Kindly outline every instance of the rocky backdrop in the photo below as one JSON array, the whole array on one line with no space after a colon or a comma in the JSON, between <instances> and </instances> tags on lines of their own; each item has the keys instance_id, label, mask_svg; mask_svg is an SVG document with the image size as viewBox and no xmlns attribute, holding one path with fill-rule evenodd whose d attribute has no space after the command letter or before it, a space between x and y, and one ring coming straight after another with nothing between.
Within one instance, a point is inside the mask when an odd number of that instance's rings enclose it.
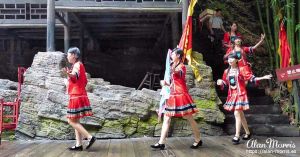
<instances>
[{"instance_id":1,"label":"rocky backdrop","mask_svg":"<svg viewBox=\"0 0 300 157\"><path fill-rule=\"evenodd\" d=\"M61 70L66 64L65 54L59 52L40 52L35 55L32 65L25 73L25 80L22 89L21 103L19 123L16 134L17 138L26 139L74 139L74 131L67 122L66 115L68 101L68 97L63 81L66 77ZM155 91L146 89L139 90L119 85L113 85L100 78L89 78L87 87L88 95L94 112L94 116L86 118L81 121L89 131L98 138L123 138L147 136L160 136L161 123L158 123L156 111L160 98L159 91ZM194 79L194 75L190 67L187 67L187 76L186 80L191 94L200 112L194 116L201 128L201 132L207 135L220 135L224 133L220 126L224 121L224 115L219 109L220 101L217 96L212 76L211 68L205 65L202 60L202 55L198 53L194 53L200 64L196 65L204 79L200 83ZM170 136L189 136L193 134L186 120L179 118L174 118L171 125ZM16 83L6 80L0 80L0 96L5 98L6 101L15 99L16 93Z\"/></svg>"}]
</instances>

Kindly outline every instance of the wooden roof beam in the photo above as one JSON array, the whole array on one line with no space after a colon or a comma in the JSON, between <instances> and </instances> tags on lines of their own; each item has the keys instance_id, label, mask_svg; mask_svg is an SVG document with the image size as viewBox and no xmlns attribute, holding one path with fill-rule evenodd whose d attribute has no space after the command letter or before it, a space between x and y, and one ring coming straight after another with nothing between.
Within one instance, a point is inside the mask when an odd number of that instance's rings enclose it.
<instances>
[{"instance_id":1,"label":"wooden roof beam","mask_svg":"<svg viewBox=\"0 0 300 157\"><path fill-rule=\"evenodd\" d=\"M10 29L5 29L3 30L4 34L8 34L7 35L11 37L9 38L15 38L19 39L22 38L18 35L20 34L18 34L12 30Z\"/></svg>"},{"instance_id":2,"label":"wooden roof beam","mask_svg":"<svg viewBox=\"0 0 300 157\"><path fill-rule=\"evenodd\" d=\"M64 18L65 17L63 17L57 12L55 12L55 15L58 20L65 26L68 27L68 25Z\"/></svg>"},{"instance_id":3,"label":"wooden roof beam","mask_svg":"<svg viewBox=\"0 0 300 157\"><path fill-rule=\"evenodd\" d=\"M157 28L159 28L157 27L162 28L162 26L155 24L134 24L130 23L132 24L113 24L97 25L92 25L88 27L90 28L94 28L92 27L101 28L108 28L106 27L110 28L123 27L131 27L129 28L136 27L140 28L144 27Z\"/></svg>"},{"instance_id":4,"label":"wooden roof beam","mask_svg":"<svg viewBox=\"0 0 300 157\"><path fill-rule=\"evenodd\" d=\"M133 29L135 28L130 29L132 28L124 29L107 29L103 28L105 29L96 29L92 31L95 33L119 33L119 32L128 33L144 32L147 33L159 33L160 31L161 30L157 30L156 28L156 30L152 29L154 30L148 29L139 28Z\"/></svg>"},{"instance_id":5,"label":"wooden roof beam","mask_svg":"<svg viewBox=\"0 0 300 157\"><path fill-rule=\"evenodd\" d=\"M168 7L122 7L124 6L117 7L119 6L113 7L94 6L56 6L56 10L68 11L73 12L127 12L125 13L132 12L145 12L149 13L150 12L161 13L180 12L182 11L181 7L172 7L174 8Z\"/></svg>"},{"instance_id":6,"label":"wooden roof beam","mask_svg":"<svg viewBox=\"0 0 300 157\"><path fill-rule=\"evenodd\" d=\"M129 18L131 17L125 18L92 18L86 17L83 21L83 22L94 23L116 23L133 22L161 22L165 20L165 18L154 18L150 19L136 18Z\"/></svg>"},{"instance_id":7,"label":"wooden roof beam","mask_svg":"<svg viewBox=\"0 0 300 157\"><path fill-rule=\"evenodd\" d=\"M97 40L98 39L94 37L90 31L90 29L86 27L84 23L82 21L75 13L69 12L70 16L79 24L82 29L86 32L90 39L91 39Z\"/></svg>"}]
</instances>

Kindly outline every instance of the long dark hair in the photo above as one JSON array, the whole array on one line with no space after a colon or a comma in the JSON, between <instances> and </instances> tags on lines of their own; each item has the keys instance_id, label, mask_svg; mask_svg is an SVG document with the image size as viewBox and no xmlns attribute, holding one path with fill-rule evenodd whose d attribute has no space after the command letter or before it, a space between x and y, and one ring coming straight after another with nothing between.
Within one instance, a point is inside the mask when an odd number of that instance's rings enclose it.
<instances>
[{"instance_id":1,"label":"long dark hair","mask_svg":"<svg viewBox=\"0 0 300 157\"><path fill-rule=\"evenodd\" d=\"M178 48L174 48L172 51L172 53L176 53L174 54L179 55L179 63L176 65L175 65L174 69L176 69L176 67L180 65L183 61L183 56L184 54L182 49ZM172 67L174 63L174 61L172 61L171 66Z\"/></svg>"},{"instance_id":2,"label":"long dark hair","mask_svg":"<svg viewBox=\"0 0 300 157\"><path fill-rule=\"evenodd\" d=\"M238 23L234 21L234 22L231 23L230 27L235 24L237 27L236 31L235 32L236 36L238 32Z\"/></svg>"},{"instance_id":3,"label":"long dark hair","mask_svg":"<svg viewBox=\"0 0 300 157\"><path fill-rule=\"evenodd\" d=\"M174 48L172 51L172 53L176 53L176 55L179 55L180 62L182 62L183 56L183 50L179 48Z\"/></svg>"}]
</instances>

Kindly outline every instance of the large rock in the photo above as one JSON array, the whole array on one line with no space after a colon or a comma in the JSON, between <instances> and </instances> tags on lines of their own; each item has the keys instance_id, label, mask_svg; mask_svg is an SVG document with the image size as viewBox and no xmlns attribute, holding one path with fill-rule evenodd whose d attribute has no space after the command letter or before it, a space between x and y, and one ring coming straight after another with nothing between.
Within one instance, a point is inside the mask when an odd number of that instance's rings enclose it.
<instances>
[{"instance_id":1,"label":"large rock","mask_svg":"<svg viewBox=\"0 0 300 157\"><path fill-rule=\"evenodd\" d=\"M5 102L13 102L17 97L17 89L18 83L5 79L0 79L0 99L4 99Z\"/></svg>"},{"instance_id":2,"label":"large rock","mask_svg":"<svg viewBox=\"0 0 300 157\"><path fill-rule=\"evenodd\" d=\"M66 64L65 55L60 52L39 52L34 58L32 65L26 72L22 93L22 100L20 116L17 135L20 138L33 138L38 139L42 138L57 139L74 139L74 131L67 123L66 115L68 100L65 87L63 83L64 77L61 70ZM81 122L98 138L124 138L129 137L152 136L156 135L160 130L161 124L158 125L156 111L160 98L159 91L154 91L146 89L138 90L131 88L118 85L112 85L100 78L89 78L87 89L94 115L91 117L84 118ZM191 94L200 110L196 117L200 127L203 127L202 132L211 135L218 135L223 133L217 124L223 124L224 116L218 108L219 99L216 94L211 77L211 69L203 64L198 66L204 81L200 82L195 81L192 70L188 67L187 81L189 84ZM175 119L174 124L174 135L183 136L189 136L191 131L187 123L181 119Z\"/></svg>"}]
</instances>

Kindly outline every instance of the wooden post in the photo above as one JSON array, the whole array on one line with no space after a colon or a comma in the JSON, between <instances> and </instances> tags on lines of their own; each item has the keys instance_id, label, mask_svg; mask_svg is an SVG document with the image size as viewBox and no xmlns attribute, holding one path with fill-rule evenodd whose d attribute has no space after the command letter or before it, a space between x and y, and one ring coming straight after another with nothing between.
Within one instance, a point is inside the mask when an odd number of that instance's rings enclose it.
<instances>
[{"instance_id":1,"label":"wooden post","mask_svg":"<svg viewBox=\"0 0 300 157\"><path fill-rule=\"evenodd\" d=\"M189 0L183 0L182 3L182 29L183 31L187 18L187 16L189 4Z\"/></svg>"},{"instance_id":2,"label":"wooden post","mask_svg":"<svg viewBox=\"0 0 300 157\"><path fill-rule=\"evenodd\" d=\"M65 16L64 18L67 25L64 25L64 50L66 54L68 50L70 45L70 29L71 25L70 27L69 13L67 12L65 12Z\"/></svg>"},{"instance_id":3,"label":"wooden post","mask_svg":"<svg viewBox=\"0 0 300 157\"><path fill-rule=\"evenodd\" d=\"M10 47L9 51L10 55L10 64L13 65L14 65L15 55L16 54L15 49L15 40L16 42L15 37L12 37L10 40Z\"/></svg>"},{"instance_id":4,"label":"wooden post","mask_svg":"<svg viewBox=\"0 0 300 157\"><path fill-rule=\"evenodd\" d=\"M178 15L179 14L175 13L171 15L171 25L172 29L171 27L172 31L172 46L173 48L176 47L179 42L179 28Z\"/></svg>"},{"instance_id":5,"label":"wooden post","mask_svg":"<svg viewBox=\"0 0 300 157\"><path fill-rule=\"evenodd\" d=\"M84 29L82 26L80 29L80 34L79 49L80 49L82 62L84 63Z\"/></svg>"},{"instance_id":6,"label":"wooden post","mask_svg":"<svg viewBox=\"0 0 300 157\"><path fill-rule=\"evenodd\" d=\"M47 0L47 45L46 49L48 52L52 52L55 51L55 0Z\"/></svg>"}]
</instances>

